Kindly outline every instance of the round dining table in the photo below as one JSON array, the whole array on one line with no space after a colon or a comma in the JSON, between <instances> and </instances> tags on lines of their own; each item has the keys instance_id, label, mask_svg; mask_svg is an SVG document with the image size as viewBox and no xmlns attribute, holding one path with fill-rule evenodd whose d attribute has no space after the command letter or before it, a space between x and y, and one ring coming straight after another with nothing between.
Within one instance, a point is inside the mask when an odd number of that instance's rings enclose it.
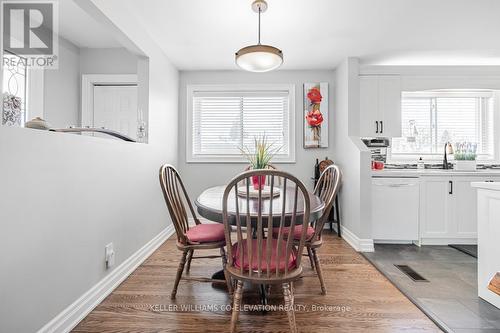
<instances>
[{"instance_id":1,"label":"round dining table","mask_svg":"<svg viewBox=\"0 0 500 333\"><path fill-rule=\"evenodd\" d=\"M216 186L205 190L195 201L199 215L209 220L216 222L223 223L223 211L222 213L223 196L226 186ZM293 214L295 187L287 187L286 189L280 188L280 195L273 198L273 227L279 226L281 218L283 205L285 205L285 217L284 226L290 225ZM230 192L228 199L228 212L229 220L231 225L236 225L236 198L238 201L240 218L240 222L244 227L246 223L247 210L246 197L235 196L235 190ZM308 191L310 202L310 214L309 221L313 221L320 218L324 207L324 203L319 197ZM302 224L304 215L304 200L300 193L297 197L297 208L295 218L295 224ZM257 222L259 207L258 198L249 198L249 207L252 224ZM261 304L265 307L268 303L268 297L264 285L260 285ZM270 199L262 198L262 212L269 212ZM218 271L212 277L213 279L224 280L224 271ZM262 216L265 221L267 214ZM283 195L282 191L286 191L286 195Z\"/></svg>"},{"instance_id":2,"label":"round dining table","mask_svg":"<svg viewBox=\"0 0 500 333\"><path fill-rule=\"evenodd\" d=\"M223 223L222 202L225 186L216 186L207 189L199 196L195 202L199 215L209 220L221 223ZM295 187L288 187L285 189L281 188L280 191L287 191L286 196L282 193L278 196L273 198L273 226L277 227L280 223L283 205L285 205L285 225L289 225L292 219L294 204L294 195ZM308 191L310 202L310 212L309 221L313 221L320 218L324 207L324 203L319 197ZM234 190L230 192L228 199L228 213L230 224L236 225L236 203ZM297 198L297 207L295 224L302 224L304 213L304 199L300 193ZM247 210L246 197L238 197L239 213L242 226L246 223ZM250 197L249 202L250 215L253 223L257 220L259 209L258 199ZM268 215L270 199L263 197L261 210ZM263 216L264 220L267 217Z\"/></svg>"}]
</instances>

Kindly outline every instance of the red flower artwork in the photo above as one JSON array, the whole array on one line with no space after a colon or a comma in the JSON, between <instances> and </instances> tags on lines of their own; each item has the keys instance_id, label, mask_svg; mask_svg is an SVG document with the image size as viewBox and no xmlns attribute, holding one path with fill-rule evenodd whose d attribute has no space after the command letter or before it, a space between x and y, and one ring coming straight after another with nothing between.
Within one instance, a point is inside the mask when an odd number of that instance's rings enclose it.
<instances>
[{"instance_id":1,"label":"red flower artwork","mask_svg":"<svg viewBox=\"0 0 500 333\"><path fill-rule=\"evenodd\" d=\"M315 110L308 112L308 114L306 116L306 120L311 127L316 127L321 125L324 119L323 120L323 116L319 110Z\"/></svg>"},{"instance_id":2,"label":"red flower artwork","mask_svg":"<svg viewBox=\"0 0 500 333\"><path fill-rule=\"evenodd\" d=\"M322 96L320 91L318 88L314 87L315 88L310 89L307 95L307 97L311 102L311 104L320 104L322 100Z\"/></svg>"}]
</instances>

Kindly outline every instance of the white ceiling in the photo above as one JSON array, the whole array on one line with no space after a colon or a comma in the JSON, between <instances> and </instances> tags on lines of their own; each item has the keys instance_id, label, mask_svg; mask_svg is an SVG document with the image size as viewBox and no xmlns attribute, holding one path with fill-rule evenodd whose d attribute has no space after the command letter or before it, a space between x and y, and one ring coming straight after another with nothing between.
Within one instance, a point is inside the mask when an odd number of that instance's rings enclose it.
<instances>
[{"instance_id":1,"label":"white ceiling","mask_svg":"<svg viewBox=\"0 0 500 333\"><path fill-rule=\"evenodd\" d=\"M268 0L269 9L262 17L262 42L281 48L285 57L284 69L318 69L333 68L346 56L359 56L362 62L368 64L399 65L500 65L500 1L496 0ZM251 0L150 0L146 1L132 0L122 0L138 15L152 36L161 46L172 62L182 70L236 69L234 62L234 53L243 46L256 43L257 33L257 15L250 8Z\"/></svg>"},{"instance_id":2,"label":"white ceiling","mask_svg":"<svg viewBox=\"0 0 500 333\"><path fill-rule=\"evenodd\" d=\"M70 41L74 44L81 48L110 48L121 47L120 43L116 41L109 30L95 19L88 14L82 9L72 0L59 0L59 35Z\"/></svg>"}]
</instances>

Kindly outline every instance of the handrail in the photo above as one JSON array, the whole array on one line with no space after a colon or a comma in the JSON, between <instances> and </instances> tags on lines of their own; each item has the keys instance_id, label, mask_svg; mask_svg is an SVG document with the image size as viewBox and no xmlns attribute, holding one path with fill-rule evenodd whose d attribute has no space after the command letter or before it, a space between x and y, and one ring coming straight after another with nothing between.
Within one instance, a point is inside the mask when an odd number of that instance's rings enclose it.
<instances>
[{"instance_id":1,"label":"handrail","mask_svg":"<svg viewBox=\"0 0 500 333\"><path fill-rule=\"evenodd\" d=\"M137 142L137 141L125 135L113 130L103 128L81 127L69 127L71 128L57 129L50 129L48 130L53 132L68 133L78 133L87 132L100 133L104 134L129 142Z\"/></svg>"}]
</instances>

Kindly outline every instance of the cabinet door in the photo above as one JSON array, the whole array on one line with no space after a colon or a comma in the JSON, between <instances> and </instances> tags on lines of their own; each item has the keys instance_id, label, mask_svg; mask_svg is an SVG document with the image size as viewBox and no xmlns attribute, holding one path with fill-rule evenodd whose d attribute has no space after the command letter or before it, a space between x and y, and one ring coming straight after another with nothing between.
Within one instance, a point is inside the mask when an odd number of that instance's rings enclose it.
<instances>
[{"instance_id":1,"label":"cabinet door","mask_svg":"<svg viewBox=\"0 0 500 333\"><path fill-rule=\"evenodd\" d=\"M471 182L497 181L496 182L500 180L499 178L494 176L491 177L485 176L475 177L453 177L453 216L452 225L454 232L454 238L477 238L477 190L471 186Z\"/></svg>"},{"instance_id":2,"label":"cabinet door","mask_svg":"<svg viewBox=\"0 0 500 333\"><path fill-rule=\"evenodd\" d=\"M451 187L450 182L453 179L433 178L429 178L422 181L421 186L420 197L421 207L420 205L421 228L420 233L422 238L448 238L452 237L452 232L450 224L452 209L451 205L452 201Z\"/></svg>"},{"instance_id":3,"label":"cabinet door","mask_svg":"<svg viewBox=\"0 0 500 333\"><path fill-rule=\"evenodd\" d=\"M380 131L380 122L381 118L379 114L379 91L378 76L360 76L360 137L374 137L381 136ZM379 122L379 125L377 129L377 122Z\"/></svg>"},{"instance_id":4,"label":"cabinet door","mask_svg":"<svg viewBox=\"0 0 500 333\"><path fill-rule=\"evenodd\" d=\"M481 179L457 177L453 179L453 219L452 224L456 238L477 238L477 193L476 189L471 187L471 183L475 181L482 181Z\"/></svg>"},{"instance_id":5,"label":"cabinet door","mask_svg":"<svg viewBox=\"0 0 500 333\"><path fill-rule=\"evenodd\" d=\"M380 76L378 81L379 87L379 112L381 124L380 127L381 136L388 137L401 137L402 133L401 126L401 81L399 76Z\"/></svg>"}]
</instances>

